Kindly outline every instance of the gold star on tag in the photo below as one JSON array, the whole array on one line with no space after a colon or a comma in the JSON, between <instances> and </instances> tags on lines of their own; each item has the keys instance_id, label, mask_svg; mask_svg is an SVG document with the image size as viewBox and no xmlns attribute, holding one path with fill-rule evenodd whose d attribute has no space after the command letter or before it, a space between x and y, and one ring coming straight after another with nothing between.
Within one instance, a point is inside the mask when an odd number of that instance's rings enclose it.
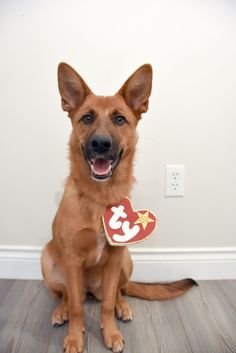
<instances>
[{"instance_id":1,"label":"gold star on tag","mask_svg":"<svg viewBox=\"0 0 236 353\"><path fill-rule=\"evenodd\" d=\"M149 211L147 211L147 212L143 214L138 212L137 213L139 217L135 222L134 224L142 224L144 230L145 229L146 229L147 224L150 223L154 222L154 220L148 217L149 213Z\"/></svg>"}]
</instances>

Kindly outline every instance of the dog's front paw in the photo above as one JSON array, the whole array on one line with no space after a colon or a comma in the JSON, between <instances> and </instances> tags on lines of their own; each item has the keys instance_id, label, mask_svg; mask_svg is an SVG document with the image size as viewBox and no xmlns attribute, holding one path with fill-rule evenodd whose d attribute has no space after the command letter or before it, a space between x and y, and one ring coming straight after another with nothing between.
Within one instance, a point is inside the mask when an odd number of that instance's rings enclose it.
<instances>
[{"instance_id":1,"label":"dog's front paw","mask_svg":"<svg viewBox=\"0 0 236 353\"><path fill-rule=\"evenodd\" d=\"M115 331L111 332L104 330L103 331L105 347L111 350L112 350L113 353L119 353L123 352L124 344L125 343L123 338L119 330L117 328Z\"/></svg>"},{"instance_id":2,"label":"dog's front paw","mask_svg":"<svg viewBox=\"0 0 236 353\"><path fill-rule=\"evenodd\" d=\"M64 342L64 352L67 353L82 353L83 351L83 335L81 332L81 335L71 336L66 336Z\"/></svg>"}]
</instances>

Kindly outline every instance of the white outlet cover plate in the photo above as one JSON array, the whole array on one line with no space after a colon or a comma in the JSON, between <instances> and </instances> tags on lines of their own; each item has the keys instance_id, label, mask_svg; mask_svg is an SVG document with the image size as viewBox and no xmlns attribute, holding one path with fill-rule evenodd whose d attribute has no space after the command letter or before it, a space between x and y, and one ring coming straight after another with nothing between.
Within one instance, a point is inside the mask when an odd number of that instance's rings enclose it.
<instances>
[{"instance_id":1,"label":"white outlet cover plate","mask_svg":"<svg viewBox=\"0 0 236 353\"><path fill-rule=\"evenodd\" d=\"M166 170L165 191L165 195L174 197L177 196L184 196L184 192L185 174L185 166L183 165L168 165L170 164L166 165Z\"/></svg>"}]
</instances>

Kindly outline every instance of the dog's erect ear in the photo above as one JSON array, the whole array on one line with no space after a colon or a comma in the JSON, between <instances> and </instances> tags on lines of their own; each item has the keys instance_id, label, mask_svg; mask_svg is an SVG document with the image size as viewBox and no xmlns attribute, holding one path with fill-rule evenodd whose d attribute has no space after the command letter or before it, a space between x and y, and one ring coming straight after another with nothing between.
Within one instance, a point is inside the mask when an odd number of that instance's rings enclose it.
<instances>
[{"instance_id":1,"label":"dog's erect ear","mask_svg":"<svg viewBox=\"0 0 236 353\"><path fill-rule=\"evenodd\" d=\"M80 75L71 67L65 63L60 63L58 67L58 83L60 95L61 95L62 109L70 113L69 114L79 107L83 102L85 98L88 94L92 93L91 91Z\"/></svg>"},{"instance_id":2,"label":"dog's erect ear","mask_svg":"<svg viewBox=\"0 0 236 353\"><path fill-rule=\"evenodd\" d=\"M129 107L138 115L142 114L148 110L148 99L151 93L152 83L152 68L150 64L145 64L139 68L131 75L118 92L118 94L122 95L126 102Z\"/></svg>"}]
</instances>

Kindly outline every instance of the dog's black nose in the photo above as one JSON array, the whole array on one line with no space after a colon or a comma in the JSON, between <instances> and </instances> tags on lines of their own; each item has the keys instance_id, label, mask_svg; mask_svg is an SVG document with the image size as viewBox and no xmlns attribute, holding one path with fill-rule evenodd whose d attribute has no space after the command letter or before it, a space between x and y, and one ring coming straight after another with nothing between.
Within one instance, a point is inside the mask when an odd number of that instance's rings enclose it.
<instances>
[{"instance_id":1,"label":"dog's black nose","mask_svg":"<svg viewBox=\"0 0 236 353\"><path fill-rule=\"evenodd\" d=\"M90 143L93 151L99 154L103 154L107 152L111 149L112 145L112 140L109 136L103 135L94 135L91 139Z\"/></svg>"}]
</instances>

